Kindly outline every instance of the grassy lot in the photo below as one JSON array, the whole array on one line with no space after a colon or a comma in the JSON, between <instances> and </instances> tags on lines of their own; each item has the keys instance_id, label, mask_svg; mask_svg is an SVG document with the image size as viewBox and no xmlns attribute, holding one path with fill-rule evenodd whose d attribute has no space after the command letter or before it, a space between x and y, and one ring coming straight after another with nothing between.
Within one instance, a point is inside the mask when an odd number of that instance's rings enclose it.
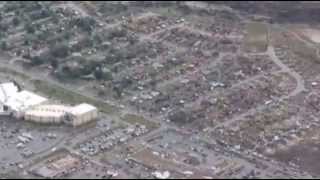
<instances>
[{"instance_id":1,"label":"grassy lot","mask_svg":"<svg viewBox=\"0 0 320 180\"><path fill-rule=\"evenodd\" d=\"M0 179L21 179L24 177L18 174L20 173L13 171L11 171L7 173L1 173L0 171Z\"/></svg>"},{"instance_id":2,"label":"grassy lot","mask_svg":"<svg viewBox=\"0 0 320 180\"><path fill-rule=\"evenodd\" d=\"M16 71L9 69L8 69L4 67L0 67L0 72L7 74L11 74L20 78L21 78L25 80L29 80L30 78L30 77L22 73L20 73Z\"/></svg>"},{"instance_id":3,"label":"grassy lot","mask_svg":"<svg viewBox=\"0 0 320 180\"><path fill-rule=\"evenodd\" d=\"M39 91L47 95L62 101L72 104L84 103L84 102L92 104L96 106L100 111L105 113L110 114L117 112L118 109L116 107L103 102L98 101L92 98L87 97L77 93L63 88L56 85L50 84L46 82L39 80L32 80L33 83L37 91Z\"/></svg>"},{"instance_id":4,"label":"grassy lot","mask_svg":"<svg viewBox=\"0 0 320 180\"><path fill-rule=\"evenodd\" d=\"M264 52L267 50L268 42L268 29L267 25L262 23L252 22L253 23L248 23L246 27L247 33L246 37L245 38L245 50L251 51Z\"/></svg>"},{"instance_id":5,"label":"grassy lot","mask_svg":"<svg viewBox=\"0 0 320 180\"><path fill-rule=\"evenodd\" d=\"M277 45L275 46L280 46L284 45L288 47L291 52L299 57L299 58L319 62L320 60L317 55L317 50L314 48L309 46L304 42L297 38L292 34L285 30L281 30L273 28L271 29L272 33L272 44Z\"/></svg>"},{"instance_id":6,"label":"grassy lot","mask_svg":"<svg viewBox=\"0 0 320 180\"><path fill-rule=\"evenodd\" d=\"M304 43L296 39L289 39L289 44L288 44L290 49L296 54L300 56L301 58L306 59L316 60L318 59L316 49L313 48L308 46Z\"/></svg>"},{"instance_id":7,"label":"grassy lot","mask_svg":"<svg viewBox=\"0 0 320 180\"><path fill-rule=\"evenodd\" d=\"M316 60L319 61L319 59L317 55L317 50L314 48L309 46L304 42L300 40L293 36L289 36L291 37L287 38L287 44L288 44L290 49L291 49L293 53L299 56L304 59Z\"/></svg>"},{"instance_id":8,"label":"grassy lot","mask_svg":"<svg viewBox=\"0 0 320 180\"><path fill-rule=\"evenodd\" d=\"M121 117L121 119L131 124L133 124L137 123L145 125L149 130L152 130L158 128L160 125L154 122L147 120L143 117L138 115L132 114L125 114L125 115Z\"/></svg>"}]
</instances>

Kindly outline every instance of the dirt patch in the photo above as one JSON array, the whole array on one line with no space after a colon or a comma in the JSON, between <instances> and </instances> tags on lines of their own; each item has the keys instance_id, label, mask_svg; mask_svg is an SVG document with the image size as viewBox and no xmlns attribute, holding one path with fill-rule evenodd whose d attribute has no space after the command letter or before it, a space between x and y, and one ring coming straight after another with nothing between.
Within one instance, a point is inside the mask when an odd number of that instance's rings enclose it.
<instances>
[{"instance_id":1,"label":"dirt patch","mask_svg":"<svg viewBox=\"0 0 320 180\"><path fill-rule=\"evenodd\" d=\"M25 80L29 80L31 78L26 75L10 69L2 67L0 67L0 72L8 74L19 77L20 78Z\"/></svg>"}]
</instances>

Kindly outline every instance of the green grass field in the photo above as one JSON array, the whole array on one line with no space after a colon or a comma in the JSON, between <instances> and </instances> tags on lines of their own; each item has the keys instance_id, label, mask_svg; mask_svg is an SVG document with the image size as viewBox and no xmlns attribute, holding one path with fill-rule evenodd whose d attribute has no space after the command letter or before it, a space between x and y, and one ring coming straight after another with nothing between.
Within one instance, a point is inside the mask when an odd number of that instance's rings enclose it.
<instances>
[{"instance_id":1,"label":"green grass field","mask_svg":"<svg viewBox=\"0 0 320 180\"><path fill-rule=\"evenodd\" d=\"M267 50L268 44L268 28L266 24L255 22L251 22L253 23L248 23L246 26L247 35L245 37L245 50L249 51L264 52Z\"/></svg>"},{"instance_id":2,"label":"green grass field","mask_svg":"<svg viewBox=\"0 0 320 180\"><path fill-rule=\"evenodd\" d=\"M39 80L32 80L33 83L37 91L39 91L47 95L59 100L72 104L85 103L89 103L95 105L101 112L109 114L112 114L118 111L118 108L109 104L95 100L95 99L87 97L77 93L52 84L47 84L49 83Z\"/></svg>"},{"instance_id":3,"label":"green grass field","mask_svg":"<svg viewBox=\"0 0 320 180\"><path fill-rule=\"evenodd\" d=\"M136 123L145 125L149 130L151 130L155 129L159 127L159 124L156 123L145 119L144 117L138 115L132 114L126 114L122 117L121 118L122 120L127 122L131 124L135 124Z\"/></svg>"},{"instance_id":4,"label":"green grass field","mask_svg":"<svg viewBox=\"0 0 320 180\"><path fill-rule=\"evenodd\" d=\"M8 74L11 74L25 80L29 80L30 78L30 77L22 73L20 73L16 71L3 67L0 67L0 72Z\"/></svg>"}]
</instances>

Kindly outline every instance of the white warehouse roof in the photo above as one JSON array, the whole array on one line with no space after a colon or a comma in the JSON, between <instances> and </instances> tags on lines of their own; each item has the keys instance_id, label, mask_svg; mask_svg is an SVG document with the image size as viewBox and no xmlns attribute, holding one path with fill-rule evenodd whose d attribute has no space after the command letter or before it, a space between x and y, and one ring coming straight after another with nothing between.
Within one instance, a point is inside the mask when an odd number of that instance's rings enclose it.
<instances>
[{"instance_id":1,"label":"white warehouse roof","mask_svg":"<svg viewBox=\"0 0 320 180\"><path fill-rule=\"evenodd\" d=\"M4 83L0 84L0 102L4 103L6 101L11 97L18 93L18 88L14 83L10 82L6 83Z\"/></svg>"},{"instance_id":2,"label":"white warehouse roof","mask_svg":"<svg viewBox=\"0 0 320 180\"><path fill-rule=\"evenodd\" d=\"M9 98L7 102L5 104L14 110L24 110L32 106L38 105L48 100L45 98L28 91L24 90L20 92L19 92L15 95L14 96Z\"/></svg>"},{"instance_id":3,"label":"white warehouse roof","mask_svg":"<svg viewBox=\"0 0 320 180\"><path fill-rule=\"evenodd\" d=\"M92 111L97 110L97 108L89 104L83 103L81 104L80 104L72 108L70 112L71 113L74 115L81 115L88 112Z\"/></svg>"}]
</instances>

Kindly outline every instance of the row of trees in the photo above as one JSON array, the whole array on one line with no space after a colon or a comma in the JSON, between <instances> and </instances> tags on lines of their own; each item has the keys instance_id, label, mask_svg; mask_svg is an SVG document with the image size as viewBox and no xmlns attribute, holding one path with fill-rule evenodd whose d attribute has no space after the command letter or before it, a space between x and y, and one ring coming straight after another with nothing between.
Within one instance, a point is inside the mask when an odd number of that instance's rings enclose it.
<instances>
[{"instance_id":1,"label":"row of trees","mask_svg":"<svg viewBox=\"0 0 320 180\"><path fill-rule=\"evenodd\" d=\"M104 67L99 63L92 61L82 59L84 58L75 59L65 62L59 61L68 57L75 49L70 48L66 43L57 43L57 41L50 41L51 44L56 44L50 46L48 51L38 55L32 56L28 53L23 55L23 58L30 59L30 66L38 66L44 64L49 64L57 71L59 75L66 77L75 78L91 74L98 80L112 80L112 74L110 70ZM49 17L57 18L56 13L46 6L41 3L36 2L34 3L16 3L5 5L6 12L14 11L15 15L12 20L12 26L16 27L22 24L24 29L27 33L24 42L24 46L32 46L45 41L48 43L47 32L37 32L40 27L32 23L33 21ZM97 24L96 20L90 17L80 17L78 18L72 18L65 24L67 29L75 26L85 32L92 34L84 43L88 42L87 46L91 47L95 44L101 44L104 38L92 33ZM127 34L123 31L112 31L109 36L121 37ZM10 23L2 24L0 26L0 31L4 32L8 31ZM6 41L0 41L0 47L3 51L8 49L8 45ZM4 14L0 12L0 20L3 18ZM83 48L80 44L79 50Z\"/></svg>"},{"instance_id":2,"label":"row of trees","mask_svg":"<svg viewBox=\"0 0 320 180\"><path fill-rule=\"evenodd\" d=\"M66 79L77 79L84 76L93 75L94 78L98 80L102 80L109 81L113 79L113 76L111 71L107 68L103 67L100 65L96 66L90 63L81 64L76 62L71 62L73 63L62 65L59 69L57 75L58 77Z\"/></svg>"}]
</instances>

